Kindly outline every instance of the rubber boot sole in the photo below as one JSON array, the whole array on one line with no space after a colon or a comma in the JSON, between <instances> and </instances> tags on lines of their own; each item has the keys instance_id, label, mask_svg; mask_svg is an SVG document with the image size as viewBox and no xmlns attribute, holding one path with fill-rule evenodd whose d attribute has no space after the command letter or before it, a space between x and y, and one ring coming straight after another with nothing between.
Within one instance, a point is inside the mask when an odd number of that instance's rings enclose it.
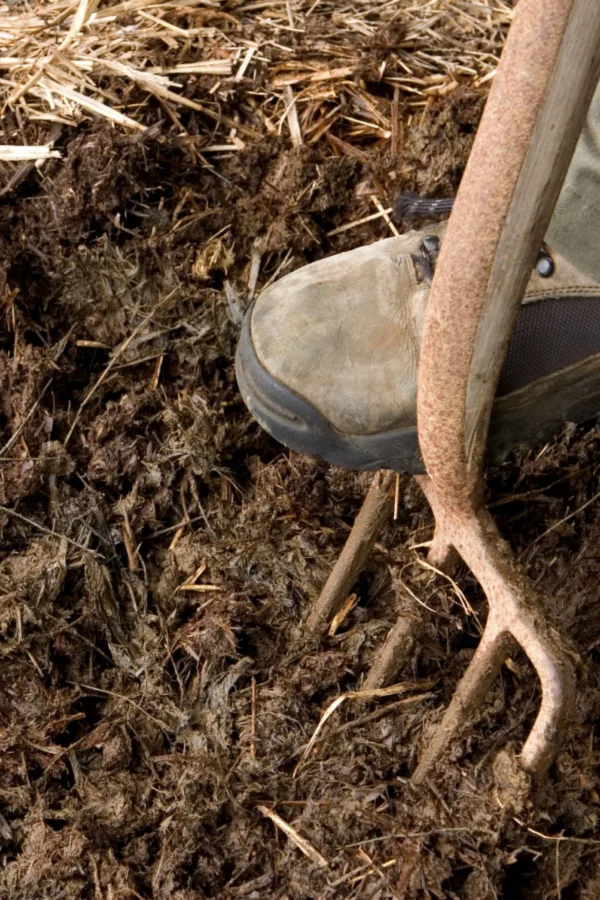
<instances>
[{"instance_id":1,"label":"rubber boot sole","mask_svg":"<svg viewBox=\"0 0 600 900\"><path fill-rule=\"evenodd\" d=\"M240 391L248 409L265 430L281 443L294 450L347 468L363 470L391 469L400 473L421 474L425 471L419 448L416 425L367 435L342 434L315 407L272 375L260 362L253 346L250 323L252 308L244 318L236 355L236 375ZM490 463L499 464L510 451L521 445L529 447L548 441L565 421L580 423L600 415L600 353L522 387L495 401L488 438L488 458Z\"/></svg>"}]
</instances>

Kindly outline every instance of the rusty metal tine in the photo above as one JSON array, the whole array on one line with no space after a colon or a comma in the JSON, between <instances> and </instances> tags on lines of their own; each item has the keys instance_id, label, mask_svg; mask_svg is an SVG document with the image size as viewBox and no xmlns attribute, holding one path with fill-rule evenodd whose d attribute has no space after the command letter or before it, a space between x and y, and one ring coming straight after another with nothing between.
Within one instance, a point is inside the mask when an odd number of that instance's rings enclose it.
<instances>
[{"instance_id":1,"label":"rusty metal tine","mask_svg":"<svg viewBox=\"0 0 600 900\"><path fill-rule=\"evenodd\" d=\"M505 635L512 634L526 651L541 680L543 697L540 712L522 753L522 763L534 775L540 775L550 764L564 732L567 713L573 694L573 664L564 644L552 630L533 590L483 506L483 465L488 426L498 378L529 273L544 235L600 72L600 4L595 0L520 0L449 223L428 303L421 354L418 394L419 439L429 478L420 479L441 529L437 546L454 545L480 582L490 602L489 626L441 726L414 776L419 782L482 698L499 664Z\"/></svg>"},{"instance_id":2,"label":"rusty metal tine","mask_svg":"<svg viewBox=\"0 0 600 900\"><path fill-rule=\"evenodd\" d=\"M572 710L575 696L574 663L563 642L549 624L540 607L539 599L531 582L517 564L509 546L500 536L490 514L484 509L478 517L476 530L469 524L458 540L459 552L478 579L488 598L491 620L497 629L513 636L526 652L538 675L542 689L542 701L538 715L521 754L521 761L525 769L537 777L544 774L556 754L565 731L567 717Z\"/></svg>"},{"instance_id":3,"label":"rusty metal tine","mask_svg":"<svg viewBox=\"0 0 600 900\"><path fill-rule=\"evenodd\" d=\"M426 779L440 757L457 733L457 722L460 727L464 721L471 718L484 699L495 680L506 658L511 641L509 636L500 632L488 621L482 637L465 673L454 693L450 704L446 710L411 779L413 784L419 785Z\"/></svg>"},{"instance_id":4,"label":"rusty metal tine","mask_svg":"<svg viewBox=\"0 0 600 900\"><path fill-rule=\"evenodd\" d=\"M375 475L365 499L345 544L325 585L311 609L306 621L306 626L310 632L318 632L326 629L331 619L339 610L347 597L386 521L391 516L392 504L391 491L397 477L394 472L387 470L379 470Z\"/></svg>"},{"instance_id":5,"label":"rusty metal tine","mask_svg":"<svg viewBox=\"0 0 600 900\"><path fill-rule=\"evenodd\" d=\"M564 733L567 715L572 708L575 694L573 658L544 617L532 584L517 565L509 546L502 540L489 513L483 509L475 521L462 522L454 526L452 536L455 547L478 579L488 598L490 613L480 645L458 686L439 728L413 776L413 781L418 784L427 776L440 755L482 702L504 660L511 635L522 646L533 664L542 684L542 703L534 725L521 754L523 767L537 778L543 775L554 758ZM419 477L418 481L426 496L443 531L449 528L447 515L436 495L433 483L426 477Z\"/></svg>"}]
</instances>

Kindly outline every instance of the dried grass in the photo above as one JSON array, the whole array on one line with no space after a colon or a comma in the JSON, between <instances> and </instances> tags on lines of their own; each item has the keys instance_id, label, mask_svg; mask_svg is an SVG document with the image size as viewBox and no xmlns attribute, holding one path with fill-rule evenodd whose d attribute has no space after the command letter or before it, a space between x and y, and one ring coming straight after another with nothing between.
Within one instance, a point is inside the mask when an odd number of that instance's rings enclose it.
<instances>
[{"instance_id":1,"label":"dried grass","mask_svg":"<svg viewBox=\"0 0 600 900\"><path fill-rule=\"evenodd\" d=\"M278 0L244 3L232 13L224 12L215 0L103 2L99 0L35 0L26 7L12 2L0 5L0 102L3 112L14 111L11 143L26 144L22 126L27 120L75 125L85 119L102 117L126 129L139 130L146 128L145 99L151 94L183 131L182 107L209 118L224 140L210 140L206 149L216 153L243 148L242 139L280 132L286 120L294 145L317 143L337 125L331 143L335 153L348 153L355 142L399 140L397 122L398 108L416 111L465 82L481 83L491 78L513 8L506 0L391 0L381 4L349 3L345 5L330 0ZM234 90L244 89L247 124L222 114ZM31 148L23 148L19 159L40 159L52 152L41 146L36 157Z\"/></svg>"},{"instance_id":2,"label":"dried grass","mask_svg":"<svg viewBox=\"0 0 600 900\"><path fill-rule=\"evenodd\" d=\"M406 781L438 707L445 703L475 643L479 594L467 579L462 600L452 583L421 566L409 546L431 532L430 517L415 488L405 485L396 515L357 589L358 602L335 635L316 645L297 625L330 570L370 478L280 452L246 416L234 386L233 357L237 328L250 297L307 260L385 236L395 192L414 187L448 193L464 164L485 91L470 88L491 77L510 12L506 4L434 2L251 0L226 14L214 3L67 4L31 1L0 8L5 52L17 60L3 70L4 144L56 146L64 159L1 164L15 170L4 189L5 337L0 372L5 397L1 480L2 778L0 835L7 843L1 897L187 897L365 896L458 895L481 898L518 891L517 878L533 884L531 897L549 896L559 880L564 890L599 897L595 834L598 760L588 732L600 686L593 656L582 672L580 715L540 812L529 806L515 759L494 763L499 743L520 742L535 695L523 663L512 660L494 688L489 716L475 727L444 771L444 790L415 793ZM503 533L528 553L532 573L581 650L595 653L600 642L597 610L599 513L593 477L600 439L598 430L565 438L520 470L507 466L493 476ZM357 690L396 613L414 614L421 602L431 609L414 651L414 694ZM47 19L37 34L15 29L35 16ZM66 85L55 94L41 91L38 75ZM549 835L551 821L570 831L570 840ZM201 150L215 166L197 165L189 147ZM557 521L569 539L555 542ZM434 679L440 696L426 699Z\"/></svg>"}]
</instances>

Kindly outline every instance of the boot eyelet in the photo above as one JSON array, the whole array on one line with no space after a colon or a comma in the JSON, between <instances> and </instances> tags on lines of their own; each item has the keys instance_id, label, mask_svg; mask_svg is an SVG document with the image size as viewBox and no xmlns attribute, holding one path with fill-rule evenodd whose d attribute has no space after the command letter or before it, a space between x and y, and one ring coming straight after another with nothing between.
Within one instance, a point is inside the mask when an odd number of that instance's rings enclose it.
<instances>
[{"instance_id":1,"label":"boot eyelet","mask_svg":"<svg viewBox=\"0 0 600 900\"><path fill-rule=\"evenodd\" d=\"M426 235L423 239L422 244L424 248L428 253L432 254L436 254L439 252L440 242L438 235Z\"/></svg>"},{"instance_id":2,"label":"boot eyelet","mask_svg":"<svg viewBox=\"0 0 600 900\"><path fill-rule=\"evenodd\" d=\"M555 271L555 265L553 260L549 254L541 250L536 263L536 270L539 276L543 278L551 277Z\"/></svg>"}]
</instances>

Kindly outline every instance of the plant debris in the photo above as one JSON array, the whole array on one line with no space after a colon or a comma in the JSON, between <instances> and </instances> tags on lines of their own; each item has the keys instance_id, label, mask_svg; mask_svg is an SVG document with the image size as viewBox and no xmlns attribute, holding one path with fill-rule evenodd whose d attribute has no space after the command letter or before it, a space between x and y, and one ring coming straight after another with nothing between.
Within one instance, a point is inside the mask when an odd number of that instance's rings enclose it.
<instances>
[{"instance_id":1,"label":"plant debris","mask_svg":"<svg viewBox=\"0 0 600 900\"><path fill-rule=\"evenodd\" d=\"M331 0L58 2L9 2L0 7L4 144L18 149L0 159L0 531L0 842L0 897L12 900L267 898L579 898L598 897L600 788L595 730L600 692L598 599L600 511L597 495L598 426L565 427L553 444L514 456L487 477L493 513L581 655L578 703L570 736L547 782L533 795L516 757L540 699L526 661L516 653L505 666L482 717L462 739L435 780L416 792L408 778L473 651L486 613L479 589L467 576L451 582L423 565L419 546L431 538L432 519L415 485L408 484L352 593L357 597L332 636L310 636L301 623L332 567L372 478L288 452L271 440L247 414L235 385L233 361L239 323L251 297L280 276L309 261L390 235L394 200L406 190L447 197L461 177L512 9L500 0L364 3L343 7ZM400 680L415 691L409 697L365 696L363 680L400 610L417 616L430 609ZM308 753L311 737L337 697L359 700L340 703Z\"/></svg>"}]
</instances>

